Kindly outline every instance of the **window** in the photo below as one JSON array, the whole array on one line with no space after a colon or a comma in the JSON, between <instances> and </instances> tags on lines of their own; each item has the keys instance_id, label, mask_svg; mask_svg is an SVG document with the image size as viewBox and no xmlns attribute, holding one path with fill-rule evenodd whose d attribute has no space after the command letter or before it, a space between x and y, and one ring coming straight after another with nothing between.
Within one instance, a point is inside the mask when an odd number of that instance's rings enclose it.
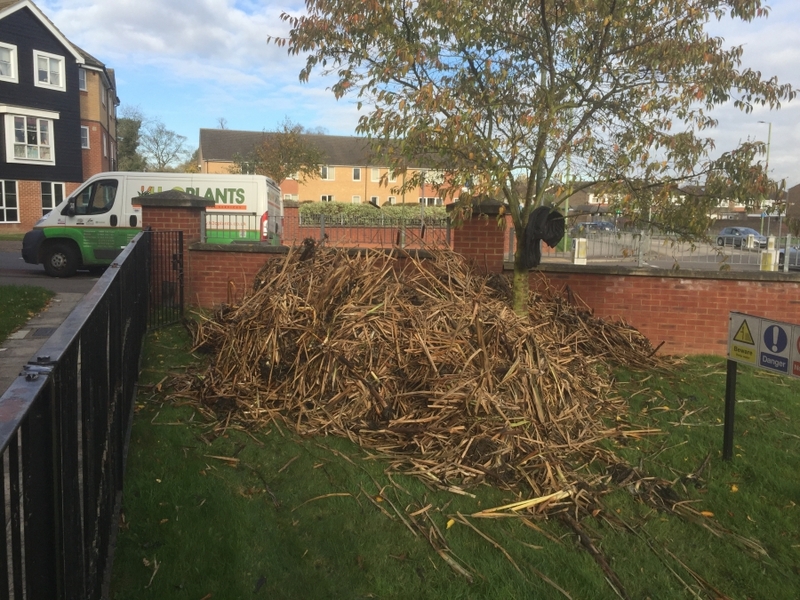
<instances>
[{"instance_id":1,"label":"window","mask_svg":"<svg viewBox=\"0 0 800 600\"><path fill-rule=\"evenodd\" d=\"M4 81L18 83L17 58L17 50L16 46L10 44L0 43L0 81Z\"/></svg>"},{"instance_id":2,"label":"window","mask_svg":"<svg viewBox=\"0 0 800 600\"><path fill-rule=\"evenodd\" d=\"M51 210L61 203L64 197L64 183L41 182L41 196L42 214L44 215L48 214Z\"/></svg>"},{"instance_id":3,"label":"window","mask_svg":"<svg viewBox=\"0 0 800 600\"><path fill-rule=\"evenodd\" d=\"M438 206L442 205L442 199L437 197L419 197L419 203L428 206Z\"/></svg>"},{"instance_id":4,"label":"window","mask_svg":"<svg viewBox=\"0 0 800 600\"><path fill-rule=\"evenodd\" d=\"M101 134L103 145L103 156L106 157L108 156L108 145L107 136L105 132L102 132Z\"/></svg>"},{"instance_id":5,"label":"window","mask_svg":"<svg viewBox=\"0 0 800 600\"><path fill-rule=\"evenodd\" d=\"M89 128L86 126L81 126L81 147L84 149L90 149L89 134Z\"/></svg>"},{"instance_id":6,"label":"window","mask_svg":"<svg viewBox=\"0 0 800 600\"><path fill-rule=\"evenodd\" d=\"M395 205L396 203L396 196L389 196L388 199L388 203L391 205Z\"/></svg>"},{"instance_id":7,"label":"window","mask_svg":"<svg viewBox=\"0 0 800 600\"><path fill-rule=\"evenodd\" d=\"M87 91L87 87L86 72L83 68L79 68L79 89L82 91Z\"/></svg>"},{"instance_id":8,"label":"window","mask_svg":"<svg viewBox=\"0 0 800 600\"><path fill-rule=\"evenodd\" d=\"M332 195L322 195L321 197L321 201L324 202L333 202L334 200L334 196Z\"/></svg>"},{"instance_id":9,"label":"window","mask_svg":"<svg viewBox=\"0 0 800 600\"><path fill-rule=\"evenodd\" d=\"M60 56L34 50L35 77L34 82L37 87L43 87L62 91L66 91L64 72L64 58Z\"/></svg>"},{"instance_id":10,"label":"window","mask_svg":"<svg viewBox=\"0 0 800 600\"><path fill-rule=\"evenodd\" d=\"M389 170L388 179L390 183L395 183L397 180L397 174L393 171L395 170Z\"/></svg>"},{"instance_id":11,"label":"window","mask_svg":"<svg viewBox=\"0 0 800 600\"><path fill-rule=\"evenodd\" d=\"M99 214L107 212L111 209L114 203L118 182L113 180L103 180L96 182L82 190L75 198L75 210L77 215L84 215Z\"/></svg>"},{"instance_id":12,"label":"window","mask_svg":"<svg viewBox=\"0 0 800 600\"><path fill-rule=\"evenodd\" d=\"M371 181L374 182L379 182L380 180L380 168L371 168Z\"/></svg>"},{"instance_id":13,"label":"window","mask_svg":"<svg viewBox=\"0 0 800 600\"><path fill-rule=\"evenodd\" d=\"M17 181L7 181L0 180L0 222L9 223L15 223L19 222L19 216L17 190Z\"/></svg>"},{"instance_id":14,"label":"window","mask_svg":"<svg viewBox=\"0 0 800 600\"><path fill-rule=\"evenodd\" d=\"M33 115L6 115L6 125L7 131L14 131L13 136L7 136L7 157L8 162L22 163L31 161L54 164L53 139L52 140L53 120ZM25 111L33 113L42 111Z\"/></svg>"},{"instance_id":15,"label":"window","mask_svg":"<svg viewBox=\"0 0 800 600\"><path fill-rule=\"evenodd\" d=\"M104 107L107 105L106 96L106 91L103 89L101 89L100 93L102 106Z\"/></svg>"},{"instance_id":16,"label":"window","mask_svg":"<svg viewBox=\"0 0 800 600\"><path fill-rule=\"evenodd\" d=\"M361 168L356 167L352 169L353 177L353 181L360 181L361 179Z\"/></svg>"},{"instance_id":17,"label":"window","mask_svg":"<svg viewBox=\"0 0 800 600\"><path fill-rule=\"evenodd\" d=\"M376 206L379 206L379 197L377 196L372 196L370 199L370 203Z\"/></svg>"},{"instance_id":18,"label":"window","mask_svg":"<svg viewBox=\"0 0 800 600\"><path fill-rule=\"evenodd\" d=\"M351 198L351 203L354 204L360 204L361 202L361 196L359 195L353 195Z\"/></svg>"},{"instance_id":19,"label":"window","mask_svg":"<svg viewBox=\"0 0 800 600\"><path fill-rule=\"evenodd\" d=\"M330 181L334 180L335 175L335 171L334 167L330 167L326 165L321 167L321 179L324 180Z\"/></svg>"}]
</instances>

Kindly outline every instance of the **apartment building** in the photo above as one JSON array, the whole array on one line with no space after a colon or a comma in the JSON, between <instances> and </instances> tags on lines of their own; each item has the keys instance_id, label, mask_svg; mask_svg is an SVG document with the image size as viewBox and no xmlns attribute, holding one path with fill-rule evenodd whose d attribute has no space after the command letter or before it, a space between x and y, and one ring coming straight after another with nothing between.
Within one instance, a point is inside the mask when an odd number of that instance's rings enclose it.
<instances>
[{"instance_id":1,"label":"apartment building","mask_svg":"<svg viewBox=\"0 0 800 600\"><path fill-rule=\"evenodd\" d=\"M423 164L408 169L405 175L395 174L372 155L367 139L357 137L314 134L304 134L304 138L318 149L325 158L320 170L320 177L303 181L288 179L280 183L284 199L299 201L332 201L358 204L371 203L377 206L400 204L412 204L441 205L443 201L430 184L442 177L441 173ZM235 157L247 157L272 134L265 132L240 131L223 129L201 129L199 145L200 170L204 173L230 173L235 164ZM395 190L403 184L403 177L411 177L419 170L424 170L427 183L403 194Z\"/></svg>"},{"instance_id":2,"label":"apartment building","mask_svg":"<svg viewBox=\"0 0 800 600\"><path fill-rule=\"evenodd\" d=\"M116 160L116 108L119 104L113 71L69 41L31 0L0 0L0 233L20 233L29 230L40 217L48 212L90 175L115 168Z\"/></svg>"}]
</instances>

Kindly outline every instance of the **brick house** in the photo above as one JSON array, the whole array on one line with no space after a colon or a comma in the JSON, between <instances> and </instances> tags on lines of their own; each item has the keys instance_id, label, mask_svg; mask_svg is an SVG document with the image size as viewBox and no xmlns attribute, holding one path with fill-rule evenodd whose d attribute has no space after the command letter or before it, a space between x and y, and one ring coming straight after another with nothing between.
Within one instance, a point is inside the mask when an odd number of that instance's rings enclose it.
<instances>
[{"instance_id":1,"label":"brick house","mask_svg":"<svg viewBox=\"0 0 800 600\"><path fill-rule=\"evenodd\" d=\"M40 217L48 212L90 175L116 167L116 107L119 103L113 70L70 42L31 0L0 0L0 233L20 233L28 231Z\"/></svg>"},{"instance_id":2,"label":"brick house","mask_svg":"<svg viewBox=\"0 0 800 600\"><path fill-rule=\"evenodd\" d=\"M403 185L402 175L393 177L386 165L373 158L367 140L358 137L304 134L305 138L319 149L325 158L320 177L302 182L290 178L280 184L284 200L309 201L333 201L358 204L371 203L381 206L387 204L416 204L423 201L427 205L441 205L443 202L431 185L419 186L414 192L406 192L405 196L392 189ZM200 170L204 173L230 173L234 165L235 156L248 157L271 133L217 129L201 129L199 144ZM424 165L408 169L408 177L423 168L430 179L441 176L439 172Z\"/></svg>"}]
</instances>

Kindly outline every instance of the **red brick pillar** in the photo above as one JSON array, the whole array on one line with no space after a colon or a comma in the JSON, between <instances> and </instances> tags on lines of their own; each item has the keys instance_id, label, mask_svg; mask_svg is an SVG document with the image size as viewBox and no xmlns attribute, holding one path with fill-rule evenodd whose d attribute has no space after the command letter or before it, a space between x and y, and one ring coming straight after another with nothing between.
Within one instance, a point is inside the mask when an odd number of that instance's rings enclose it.
<instances>
[{"instance_id":1,"label":"red brick pillar","mask_svg":"<svg viewBox=\"0 0 800 600\"><path fill-rule=\"evenodd\" d=\"M183 231L183 245L182 249L184 264L184 297L188 299L196 298L196 284L192 275L191 254L187 251L191 245L201 241L201 233L205 220L206 208L214 205L214 201L173 190L165 192L143 196L135 199L134 203L142 206L142 225L144 229L150 228L154 231Z\"/></svg>"},{"instance_id":2,"label":"red brick pillar","mask_svg":"<svg viewBox=\"0 0 800 600\"><path fill-rule=\"evenodd\" d=\"M502 273L506 253L508 249L509 229L509 219L505 218L505 227L498 226L498 217L503 205L496 202L484 201L474 206L471 217L465 219L462 226L454 229L453 236L453 247L454 251L461 254L479 271L485 273Z\"/></svg>"}]
</instances>

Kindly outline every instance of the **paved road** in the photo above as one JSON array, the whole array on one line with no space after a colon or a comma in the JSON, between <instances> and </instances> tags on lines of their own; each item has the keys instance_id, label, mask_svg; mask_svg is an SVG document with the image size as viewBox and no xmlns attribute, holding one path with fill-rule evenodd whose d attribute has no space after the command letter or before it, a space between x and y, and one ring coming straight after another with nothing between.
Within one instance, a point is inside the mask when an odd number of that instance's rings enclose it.
<instances>
[{"instance_id":1,"label":"paved road","mask_svg":"<svg viewBox=\"0 0 800 600\"><path fill-rule=\"evenodd\" d=\"M41 265L33 265L23 262L21 255L21 241L0 241L0 283L8 285L28 285L42 287L58 293L77 293L84 294L92 288L100 276L96 273L90 273L86 271L79 271L74 277L63 279L48 276Z\"/></svg>"}]
</instances>

